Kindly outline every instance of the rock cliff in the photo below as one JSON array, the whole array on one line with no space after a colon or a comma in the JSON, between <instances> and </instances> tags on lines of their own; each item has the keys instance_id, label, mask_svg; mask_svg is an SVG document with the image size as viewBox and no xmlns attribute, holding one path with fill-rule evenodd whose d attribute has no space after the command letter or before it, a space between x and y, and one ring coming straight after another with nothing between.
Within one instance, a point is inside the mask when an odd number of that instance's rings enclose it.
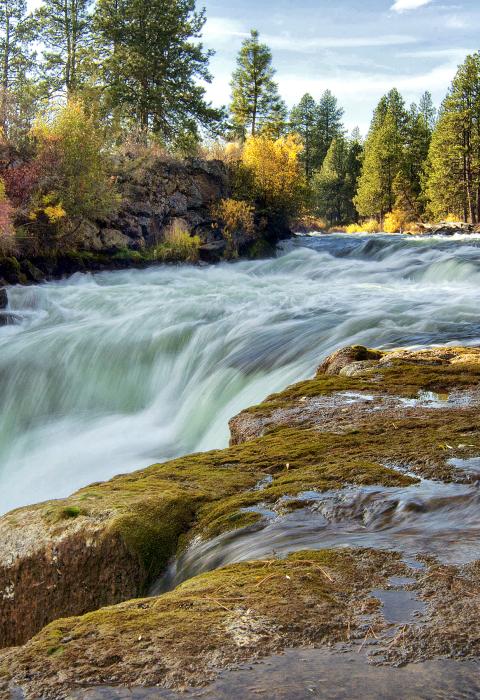
<instances>
[{"instance_id":1,"label":"rock cliff","mask_svg":"<svg viewBox=\"0 0 480 700\"><path fill-rule=\"evenodd\" d=\"M171 259L158 259L152 252L158 244L164 243L166 231L175 226L200 239L198 257L205 263L216 263L223 259L228 245L221 222L212 219L212 206L232 194L228 171L223 162L192 159L181 161L164 156L139 158L129 154L115 164L114 177L119 199L118 209L114 215L103 220L84 220L80 222L66 245L59 248L43 246L41 253L21 248L16 256L0 257L0 285L39 282L43 280L71 274L78 271L92 271L149 265L158 262L183 262L173 254ZM272 254L276 241L289 236L290 232L284 222L270 222L263 217L256 216L256 235L240 230L233 232L234 247L242 257Z\"/></svg>"},{"instance_id":2,"label":"rock cliff","mask_svg":"<svg viewBox=\"0 0 480 700\"><path fill-rule=\"evenodd\" d=\"M210 209L216 201L229 196L228 173L222 161L204 161L196 159L181 161L165 158L150 159L146 162L126 159L116 164L116 184L122 200L118 213L108 220L85 224L81 235L82 247L86 250L97 252L114 252L120 249L142 250L161 242L166 227L176 221L185 225L188 230L200 235L206 244L222 237L213 230Z\"/></svg>"}]
</instances>

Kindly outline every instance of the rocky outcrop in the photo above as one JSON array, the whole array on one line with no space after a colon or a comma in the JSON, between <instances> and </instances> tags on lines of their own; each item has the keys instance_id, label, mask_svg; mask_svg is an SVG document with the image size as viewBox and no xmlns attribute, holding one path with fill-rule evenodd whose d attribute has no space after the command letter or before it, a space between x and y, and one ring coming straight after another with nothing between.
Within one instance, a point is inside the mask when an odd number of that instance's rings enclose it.
<instances>
[{"instance_id":1,"label":"rocky outcrop","mask_svg":"<svg viewBox=\"0 0 480 700\"><path fill-rule=\"evenodd\" d=\"M220 452L188 457L87 487L69 498L20 509L0 518L0 647L23 643L51 620L80 613L141 595L164 568L177 547L179 537L190 528L200 507L224 496L254 485L262 475L259 467L251 459L241 472L232 472L225 464L235 456Z\"/></svg>"},{"instance_id":2,"label":"rocky outcrop","mask_svg":"<svg viewBox=\"0 0 480 700\"><path fill-rule=\"evenodd\" d=\"M231 445L237 445L266 434L276 428L297 426L310 427L318 431L334 431L341 434L353 429L365 430L377 426L384 431L386 425L395 423L395 431L388 430L393 449L392 454L398 462L408 461L413 470L419 463L419 472L425 476L441 474L446 478L459 474L445 466L445 450L438 438L457 425L459 434L462 428L476 422L476 415L480 401L480 348L430 348L416 351L404 350L385 352L354 346L337 351L323 361L314 379L293 386L281 393L270 396L261 404L244 411L230 421ZM416 437L421 438L423 457L414 447ZM424 431L415 425L412 431L412 421L423 421ZM369 449L366 443L362 450L366 455Z\"/></svg>"},{"instance_id":3,"label":"rocky outcrop","mask_svg":"<svg viewBox=\"0 0 480 700\"><path fill-rule=\"evenodd\" d=\"M0 326L11 325L15 324L18 320L15 314L9 313L5 310L8 306L8 297L7 292L5 288L0 287Z\"/></svg>"},{"instance_id":4,"label":"rocky outcrop","mask_svg":"<svg viewBox=\"0 0 480 700\"><path fill-rule=\"evenodd\" d=\"M238 229L230 236L224 236L223 221L212 218L212 206L231 195L229 175L224 162L193 159L182 161L163 156L140 158L130 154L117 161L114 168L119 204L115 214L103 220L82 220L75 226L75 230L62 245L60 250L56 249L54 231L51 245L43 244L41 254L26 241L15 255L0 256L0 285L28 284L69 275L75 272L109 270L139 267L165 262L169 263L192 262L214 263L237 256L254 258L274 255L276 242L292 235L283 217L269 218L257 212L255 219L255 233ZM187 233L196 239L192 251L169 241L169 233L173 230Z\"/></svg>"},{"instance_id":5,"label":"rocky outcrop","mask_svg":"<svg viewBox=\"0 0 480 700\"><path fill-rule=\"evenodd\" d=\"M180 161L164 157L145 161L126 158L116 164L117 177L116 183L122 199L118 213L109 220L85 224L79 238L84 249L94 252L114 252L122 249L141 250L152 246L162 241L165 228L176 222L195 234L199 234L207 244L216 238L212 228L210 208L216 202L230 194L227 170L222 162L193 159Z\"/></svg>"},{"instance_id":6,"label":"rocky outcrop","mask_svg":"<svg viewBox=\"0 0 480 700\"><path fill-rule=\"evenodd\" d=\"M458 234L465 234L480 233L480 226L476 224L472 224L463 222L462 221L454 222L447 221L436 224L422 223L417 223L412 231L408 230L404 232L408 234L411 233L414 235L423 234L431 235L452 236Z\"/></svg>"},{"instance_id":7,"label":"rocky outcrop","mask_svg":"<svg viewBox=\"0 0 480 700\"><path fill-rule=\"evenodd\" d=\"M276 517L299 510L317 515L324 494L373 486L415 488L421 477L468 486L479 478L466 466L480 454L480 348L447 347L383 352L356 346L338 351L322 362L314 378L294 385L231 420L232 444L228 449L185 457L83 489L69 498L20 509L0 519L0 608L2 645L26 644L0 655L0 690L19 686L27 697L67 697L73 688L106 684L138 684L177 687L205 682L225 667L291 646L343 644L363 647L369 635L376 638L376 648L395 663L438 655L473 656L480 654L478 629L467 621L476 619L476 596L480 590L480 567L442 566L427 557L428 567L412 569L394 552L360 549L298 552L283 561L272 554L267 561L237 564L193 578L170 593L139 599L160 576L172 556L211 540L215 551L236 532L248 539L271 513ZM386 620L371 588L389 586L388 577L408 573L429 608L429 619L397 629ZM355 518L369 518L371 510L355 512ZM382 506L388 515L395 500ZM396 647L397 633L406 643ZM422 513L422 503L413 504Z\"/></svg>"},{"instance_id":8,"label":"rocky outcrop","mask_svg":"<svg viewBox=\"0 0 480 700\"><path fill-rule=\"evenodd\" d=\"M135 553L128 549L121 537L115 532L109 533L100 522L95 523L90 519L81 518L77 521L73 516L65 515L68 523L50 527L42 516L40 508L17 512L9 516L0 523L2 559L0 570L0 646L12 646L22 643L53 619L67 615L83 612L133 597L140 591L146 575ZM114 551L114 575L107 564Z\"/></svg>"}]
</instances>

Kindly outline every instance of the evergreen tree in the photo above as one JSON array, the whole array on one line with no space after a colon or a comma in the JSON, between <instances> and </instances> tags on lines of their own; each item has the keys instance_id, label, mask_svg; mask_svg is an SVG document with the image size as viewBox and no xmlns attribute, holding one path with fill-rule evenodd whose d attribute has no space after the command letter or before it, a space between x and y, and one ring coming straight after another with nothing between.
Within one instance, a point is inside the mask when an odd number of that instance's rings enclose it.
<instances>
[{"instance_id":1,"label":"evergreen tree","mask_svg":"<svg viewBox=\"0 0 480 700\"><path fill-rule=\"evenodd\" d=\"M231 83L232 93L232 100L230 108L234 133L244 140L249 135L254 135L262 130L269 129L272 122L278 124L278 115L285 115L286 120L286 108L278 93L278 87L274 80L275 71L272 66L272 55L268 46L259 42L259 33L253 29L249 38L244 41L237 58L237 67L233 74Z\"/></svg>"},{"instance_id":2,"label":"evergreen tree","mask_svg":"<svg viewBox=\"0 0 480 700\"><path fill-rule=\"evenodd\" d=\"M357 143L360 145L364 144L363 143L363 138L360 131L359 127L357 125L352 131L350 138L351 142L353 142Z\"/></svg>"},{"instance_id":3,"label":"evergreen tree","mask_svg":"<svg viewBox=\"0 0 480 700\"><path fill-rule=\"evenodd\" d=\"M425 129L431 133L432 133L436 123L437 115L437 111L433 103L432 96L429 91L425 91L421 97L419 102L418 109L419 114L423 122Z\"/></svg>"},{"instance_id":4,"label":"evergreen tree","mask_svg":"<svg viewBox=\"0 0 480 700\"><path fill-rule=\"evenodd\" d=\"M344 134L344 130L342 121L344 110L338 104L336 97L332 94L330 90L326 90L323 94L318 104L314 155L315 167L320 168L333 140L333 139Z\"/></svg>"},{"instance_id":5,"label":"evergreen tree","mask_svg":"<svg viewBox=\"0 0 480 700\"><path fill-rule=\"evenodd\" d=\"M442 106L439 119L434 131L425 172L425 193L429 203L429 211L434 218L438 219L448 214L453 214L466 221L476 223L480 221L480 52L468 56L457 72L449 92Z\"/></svg>"},{"instance_id":6,"label":"evergreen tree","mask_svg":"<svg viewBox=\"0 0 480 700\"><path fill-rule=\"evenodd\" d=\"M313 197L317 212L320 216L325 217L331 225L339 224L346 220L348 215L347 174L348 144L343 136L339 136L333 139L321 168L315 175L313 183Z\"/></svg>"},{"instance_id":7,"label":"evergreen tree","mask_svg":"<svg viewBox=\"0 0 480 700\"><path fill-rule=\"evenodd\" d=\"M36 13L41 39L45 45L43 53L43 67L46 91L50 94L57 92L65 92L69 96L77 92L86 80L87 67L91 56L91 15L90 10L92 0L44 0L43 4Z\"/></svg>"},{"instance_id":8,"label":"evergreen tree","mask_svg":"<svg viewBox=\"0 0 480 700\"><path fill-rule=\"evenodd\" d=\"M0 0L0 126L5 136L9 136L9 128L15 120L15 113L18 112L19 101L21 97L25 98L27 90L28 72L33 66L34 57L29 48L33 34L31 21L27 15L26 0ZM24 100L24 110L27 106Z\"/></svg>"},{"instance_id":9,"label":"evergreen tree","mask_svg":"<svg viewBox=\"0 0 480 700\"><path fill-rule=\"evenodd\" d=\"M359 177L361 173L363 150L363 139L357 126L353 131L348 142L348 148L346 168L345 199L346 197L346 221L356 221L358 217L354 202L354 198L357 191Z\"/></svg>"},{"instance_id":10,"label":"evergreen tree","mask_svg":"<svg viewBox=\"0 0 480 700\"><path fill-rule=\"evenodd\" d=\"M275 140L286 134L288 121L288 110L285 103L281 98L273 104L268 118L262 125L259 130L259 133L263 134Z\"/></svg>"},{"instance_id":11,"label":"evergreen tree","mask_svg":"<svg viewBox=\"0 0 480 700\"><path fill-rule=\"evenodd\" d=\"M96 38L102 50L103 77L106 87L109 109L124 115L140 126L143 132L151 131L171 141L179 134L196 133L198 125L211 129L217 126L223 114L205 101L205 90L198 81L211 81L208 66L211 55L198 40L205 22L205 12L195 12L195 0L99 0L94 19Z\"/></svg>"},{"instance_id":12,"label":"evergreen tree","mask_svg":"<svg viewBox=\"0 0 480 700\"><path fill-rule=\"evenodd\" d=\"M294 106L291 112L290 119L290 124L291 130L299 135L304 147L301 157L305 170L305 176L308 183L311 179L316 162L315 155L315 141L318 116L318 107L313 97L307 93L301 99L298 105Z\"/></svg>"},{"instance_id":13,"label":"evergreen tree","mask_svg":"<svg viewBox=\"0 0 480 700\"><path fill-rule=\"evenodd\" d=\"M393 210L396 198L395 185L404 165L404 148L408 119L408 115L402 97L395 88L381 99L374 113L370 130L365 144L362 171L358 184L358 190L354 201L360 216L375 216L382 219L385 213Z\"/></svg>"},{"instance_id":14,"label":"evergreen tree","mask_svg":"<svg viewBox=\"0 0 480 700\"><path fill-rule=\"evenodd\" d=\"M362 146L359 133L348 139L341 135L333 139L321 168L313 178L313 200L317 214L325 218L332 225L340 224L353 221L357 218L353 200L357 187L357 183L361 168L361 162Z\"/></svg>"},{"instance_id":15,"label":"evergreen tree","mask_svg":"<svg viewBox=\"0 0 480 700\"><path fill-rule=\"evenodd\" d=\"M397 174L394 185L396 197L395 208L405 213L410 220L422 218L425 206L425 202L422 193L422 172L428 153L432 134L430 124L431 122L427 114L414 104L412 104L408 113L408 117L405 127L405 137L402 166Z\"/></svg>"}]
</instances>

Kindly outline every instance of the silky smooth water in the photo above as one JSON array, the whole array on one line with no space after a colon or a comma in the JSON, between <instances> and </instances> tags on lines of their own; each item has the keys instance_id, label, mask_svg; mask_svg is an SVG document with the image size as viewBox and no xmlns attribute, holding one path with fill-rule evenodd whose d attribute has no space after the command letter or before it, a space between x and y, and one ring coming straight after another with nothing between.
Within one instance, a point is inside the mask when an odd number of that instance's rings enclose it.
<instances>
[{"instance_id":1,"label":"silky smooth water","mask_svg":"<svg viewBox=\"0 0 480 700\"><path fill-rule=\"evenodd\" d=\"M19 325L0 327L0 512L43 499L64 496L83 485L185 453L225 446L228 442L228 419L245 407L299 379L310 376L323 357L340 346L353 342L382 347L436 343L480 343L480 239L476 237L411 239L399 236L335 236L299 237L284 244L276 259L205 267L171 266L96 274L79 274L60 282L9 289L10 310L21 318Z\"/></svg>"}]
</instances>

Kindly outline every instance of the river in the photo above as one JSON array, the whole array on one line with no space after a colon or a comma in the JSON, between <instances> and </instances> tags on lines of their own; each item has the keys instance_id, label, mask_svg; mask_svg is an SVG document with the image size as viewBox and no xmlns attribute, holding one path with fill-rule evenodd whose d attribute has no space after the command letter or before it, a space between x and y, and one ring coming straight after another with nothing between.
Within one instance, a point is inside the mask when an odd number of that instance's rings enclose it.
<instances>
[{"instance_id":1,"label":"river","mask_svg":"<svg viewBox=\"0 0 480 700\"><path fill-rule=\"evenodd\" d=\"M9 289L10 312L16 315L18 323L0 328L0 512L45 499L65 496L83 485L190 452L228 445L228 419L245 407L299 379L310 376L323 357L341 345L359 343L383 348L447 343L480 344L480 237L430 238L415 239L401 236L338 236L298 237L283 244L276 259L238 262L211 267L163 266L146 269L75 275L67 280Z\"/></svg>"}]
</instances>

